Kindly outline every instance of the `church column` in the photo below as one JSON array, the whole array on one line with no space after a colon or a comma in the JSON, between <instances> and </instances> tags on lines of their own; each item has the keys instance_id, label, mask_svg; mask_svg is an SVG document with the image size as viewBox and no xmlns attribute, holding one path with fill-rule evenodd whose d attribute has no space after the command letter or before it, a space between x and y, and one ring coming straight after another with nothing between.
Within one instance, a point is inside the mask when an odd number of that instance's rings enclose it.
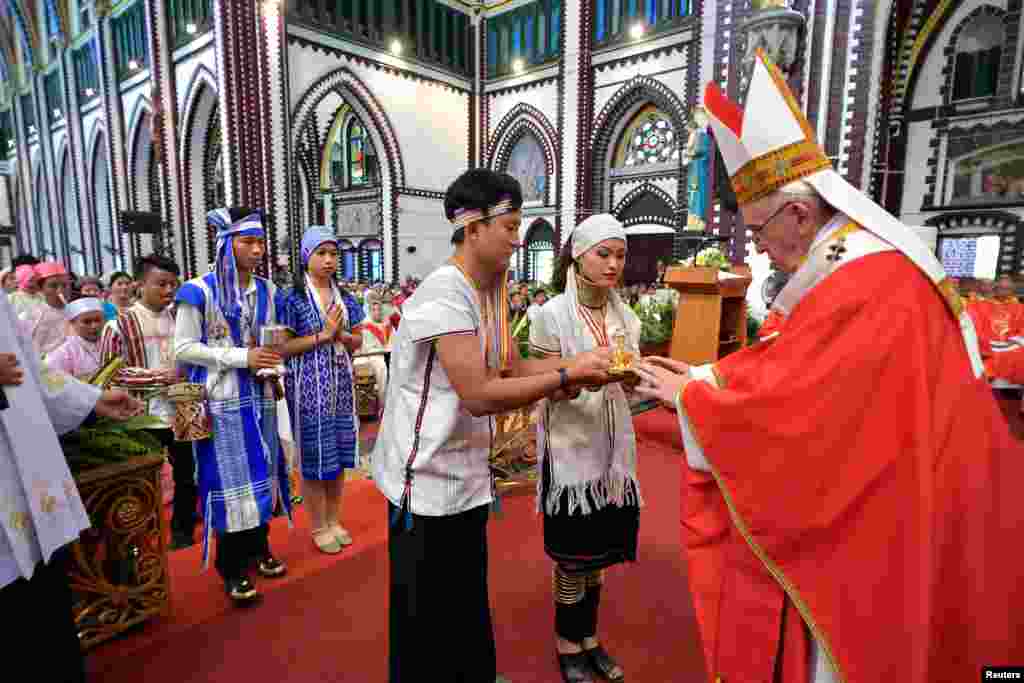
<instances>
[{"instance_id":1,"label":"church column","mask_svg":"<svg viewBox=\"0 0 1024 683\"><path fill-rule=\"evenodd\" d=\"M49 106L46 89L47 74L41 70L34 70L32 81L33 100L36 105L36 119L39 133L40 155L40 170L43 188L36 187L34 173L30 174L30 180L34 201L40 201L38 194L40 189L47 194L49 215L43 215L40 211L36 214L46 225L39 226L39 231L53 240L52 245L58 254L57 241L62 239L60 232L54 229L57 212L54 205L56 201L56 192L53 187L54 178L53 143L51 128L55 117ZM42 60L43 54L36 54L37 59Z\"/></svg>"},{"instance_id":2,"label":"church column","mask_svg":"<svg viewBox=\"0 0 1024 683\"><path fill-rule=\"evenodd\" d=\"M259 106L262 116L266 157L265 164L266 182L264 205L275 219L268 227L269 254L274 267L286 265L290 255L280 251L280 244L289 233L289 208L295 199L291 194L291 127L290 112L285 103L290 101L288 86L287 44L285 30L285 16L276 0L269 0L262 5L259 53ZM296 232L290 236L293 244L300 239L300 226L296 226Z\"/></svg>"},{"instance_id":3,"label":"church column","mask_svg":"<svg viewBox=\"0 0 1024 683\"><path fill-rule=\"evenodd\" d=\"M22 224L27 241L23 246L24 252L38 256L33 229L35 223L33 215L32 172L31 156L28 143L29 131L29 121L35 121L35 109L32 99L31 90L24 95L14 94L12 98L14 117L17 162L15 182L18 195L20 211L18 214ZM25 66L26 70L32 66Z\"/></svg>"},{"instance_id":4,"label":"church column","mask_svg":"<svg viewBox=\"0 0 1024 683\"><path fill-rule=\"evenodd\" d=\"M123 107L118 78L111 26L110 2L99 2L96 6L97 19L96 36L99 58L100 93L105 122L109 180L109 198L114 248L121 260L121 267L131 269L125 244L126 240L120 229L120 212L128 207L127 203L129 195L127 182L128 174L125 153L126 148L125 139Z\"/></svg>"},{"instance_id":5,"label":"church column","mask_svg":"<svg viewBox=\"0 0 1024 683\"><path fill-rule=\"evenodd\" d=\"M268 227L268 255L274 260L277 250L277 223L283 219L285 206L278 207L274 194L274 158L284 154L281 138L286 134L283 121L280 80L282 76L280 52L284 49L283 27L278 0L259 2L238 2L234 0L214 0L215 46L220 87L220 105L218 111L221 124L226 193L230 204L265 209L275 214L275 223ZM275 106L279 115L273 121L272 110ZM269 69L277 67L272 80ZM277 53L273 58L269 54L270 49Z\"/></svg>"},{"instance_id":6,"label":"church column","mask_svg":"<svg viewBox=\"0 0 1024 683\"><path fill-rule=\"evenodd\" d=\"M190 226L184 214L182 167L178 142L177 82L175 76L171 30L170 4L159 0L146 0L146 24L148 29L153 117L152 143L156 162L159 166L160 211L164 224L164 229L155 244L165 255L174 259L189 277L196 273L186 273L188 269L186 233Z\"/></svg>"},{"instance_id":7,"label":"church column","mask_svg":"<svg viewBox=\"0 0 1024 683\"><path fill-rule=\"evenodd\" d=\"M581 179L585 181L585 170L581 163L582 154L590 154L589 144L580 145L581 137L589 127L589 122L583 120L581 97L585 97L587 93L581 93L581 62L589 60L589 55L581 54L586 51L588 28L581 26L584 14L583 2L562 2L560 26L561 47L560 77L561 89L559 101L558 126L562 136L558 200L559 206L558 223L556 227L556 253L560 248L565 236L576 224Z\"/></svg>"},{"instance_id":8,"label":"church column","mask_svg":"<svg viewBox=\"0 0 1024 683\"><path fill-rule=\"evenodd\" d=\"M579 12L578 20L567 15L566 36L567 44L572 45L578 49L578 55L574 63L577 69L576 80L577 98L576 163L569 168L575 168L577 175L575 205L575 223L577 224L588 216L594 204L592 179L594 173L601 173L602 169L593 169L593 150L591 145L594 119L594 79L592 66L593 2L582 2L572 13ZM579 33L575 36L571 36L570 26Z\"/></svg>"},{"instance_id":9,"label":"church column","mask_svg":"<svg viewBox=\"0 0 1024 683\"><path fill-rule=\"evenodd\" d=\"M78 228L81 234L83 257L87 271L90 270L88 255L96 252L96 247L92 243L91 237L94 233L92 217L86 197L86 188L88 184L85 157L86 141L80 111L80 88L76 68L75 51L68 49L63 52L61 57L65 71L63 82L64 93L67 106L67 121L68 151L70 155L72 180L75 196L62 198L64 202L73 201L77 202ZM60 165L58 175L62 174L64 170Z\"/></svg>"}]
</instances>

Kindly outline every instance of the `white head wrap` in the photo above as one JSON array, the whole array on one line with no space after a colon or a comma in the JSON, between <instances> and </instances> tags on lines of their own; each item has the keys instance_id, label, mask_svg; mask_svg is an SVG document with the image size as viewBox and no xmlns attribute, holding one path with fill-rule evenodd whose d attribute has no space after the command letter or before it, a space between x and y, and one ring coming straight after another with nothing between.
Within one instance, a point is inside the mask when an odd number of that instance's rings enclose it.
<instances>
[{"instance_id":1,"label":"white head wrap","mask_svg":"<svg viewBox=\"0 0 1024 683\"><path fill-rule=\"evenodd\" d=\"M86 313L95 312L103 313L103 305L100 299L93 297L84 297L76 300L66 305L64 311L66 320L71 321Z\"/></svg>"},{"instance_id":2,"label":"white head wrap","mask_svg":"<svg viewBox=\"0 0 1024 683\"><path fill-rule=\"evenodd\" d=\"M569 300L569 309L574 325L574 338L562 340L568 346L567 350L571 356L592 349L594 345L586 331L586 323L579 317L578 308L579 300L576 261L584 254L595 246L609 239L619 239L627 243L626 231L622 223L611 214L597 214L589 217L574 228L570 236L574 263L570 265L567 273L565 294ZM613 288L609 293L608 306L629 330L626 306ZM635 348L639 343L639 339L626 338L626 348Z\"/></svg>"}]
</instances>

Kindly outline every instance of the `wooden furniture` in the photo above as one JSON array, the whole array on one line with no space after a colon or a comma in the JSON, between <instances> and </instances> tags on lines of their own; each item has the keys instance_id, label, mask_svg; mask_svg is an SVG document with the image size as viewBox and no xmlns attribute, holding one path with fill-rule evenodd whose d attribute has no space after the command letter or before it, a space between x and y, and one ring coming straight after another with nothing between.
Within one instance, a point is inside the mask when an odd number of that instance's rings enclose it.
<instances>
[{"instance_id":1,"label":"wooden furniture","mask_svg":"<svg viewBox=\"0 0 1024 683\"><path fill-rule=\"evenodd\" d=\"M711 267L675 267L667 268L664 283L680 293L670 349L670 357L694 365L713 362L744 347L747 343L746 304L746 292L752 280L748 266L733 266L732 274L740 277L721 277L719 269Z\"/></svg>"},{"instance_id":2,"label":"wooden furniture","mask_svg":"<svg viewBox=\"0 0 1024 683\"><path fill-rule=\"evenodd\" d=\"M372 367L368 365L354 365L354 387L356 394L357 411L360 417L367 418L377 418L379 411L380 399L376 385L376 379Z\"/></svg>"},{"instance_id":3,"label":"wooden furniture","mask_svg":"<svg viewBox=\"0 0 1024 683\"><path fill-rule=\"evenodd\" d=\"M536 490L537 466L536 417L534 413L536 406L535 404L495 416L496 430L493 442L494 446L490 458L490 466L495 475L495 484L499 495L526 493L530 493Z\"/></svg>"},{"instance_id":4,"label":"wooden furniture","mask_svg":"<svg viewBox=\"0 0 1024 683\"><path fill-rule=\"evenodd\" d=\"M170 605L170 592L166 542L162 512L161 471L165 459L163 453L138 457L81 472L75 477L80 494L92 524L71 547L72 565L69 575L73 598L73 615L83 650L112 638L124 631L155 616L168 614Z\"/></svg>"}]
</instances>

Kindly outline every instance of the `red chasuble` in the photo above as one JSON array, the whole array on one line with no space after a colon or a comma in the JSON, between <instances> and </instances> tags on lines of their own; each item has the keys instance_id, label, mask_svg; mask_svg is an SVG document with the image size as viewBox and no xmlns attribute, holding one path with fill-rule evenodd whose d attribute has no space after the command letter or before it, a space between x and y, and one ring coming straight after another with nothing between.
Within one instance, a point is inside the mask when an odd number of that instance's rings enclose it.
<instances>
[{"instance_id":1,"label":"red chasuble","mask_svg":"<svg viewBox=\"0 0 1024 683\"><path fill-rule=\"evenodd\" d=\"M767 315L764 321L757 332L759 338L763 338L780 331L786 318L778 311L772 309Z\"/></svg>"},{"instance_id":2,"label":"red chasuble","mask_svg":"<svg viewBox=\"0 0 1024 683\"><path fill-rule=\"evenodd\" d=\"M781 335L724 358L715 368L721 389L701 380L688 383L681 400L712 474L685 468L682 520L691 584L711 679L732 683L809 681L808 655L812 633L841 681L852 683L976 681L982 666L1020 662L1024 647L1024 596L1019 546L1024 536L1024 448L1013 441L985 380L973 376L959 327L934 286L903 254L889 252L861 257L843 266L805 295L789 316Z\"/></svg>"},{"instance_id":3,"label":"red chasuble","mask_svg":"<svg viewBox=\"0 0 1024 683\"><path fill-rule=\"evenodd\" d=\"M975 298L966 301L966 308L973 322L977 335L982 356L987 358L991 353L991 341L996 340L1003 341L1007 337L1002 333L1002 326L997 324L997 321L993 320L993 313L996 307L994 302L988 299Z\"/></svg>"}]
</instances>

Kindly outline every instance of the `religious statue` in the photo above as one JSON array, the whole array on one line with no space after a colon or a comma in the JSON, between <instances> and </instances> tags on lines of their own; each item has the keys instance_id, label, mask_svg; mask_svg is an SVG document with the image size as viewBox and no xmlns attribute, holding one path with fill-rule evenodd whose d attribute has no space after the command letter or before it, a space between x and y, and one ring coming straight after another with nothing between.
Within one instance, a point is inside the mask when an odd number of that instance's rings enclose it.
<instances>
[{"instance_id":1,"label":"religious statue","mask_svg":"<svg viewBox=\"0 0 1024 683\"><path fill-rule=\"evenodd\" d=\"M709 201L710 139L706 129L709 123L707 114L702 106L693 107L688 127L690 131L685 153L688 166L687 183L688 194L687 205L688 216L685 230L705 231Z\"/></svg>"}]
</instances>

